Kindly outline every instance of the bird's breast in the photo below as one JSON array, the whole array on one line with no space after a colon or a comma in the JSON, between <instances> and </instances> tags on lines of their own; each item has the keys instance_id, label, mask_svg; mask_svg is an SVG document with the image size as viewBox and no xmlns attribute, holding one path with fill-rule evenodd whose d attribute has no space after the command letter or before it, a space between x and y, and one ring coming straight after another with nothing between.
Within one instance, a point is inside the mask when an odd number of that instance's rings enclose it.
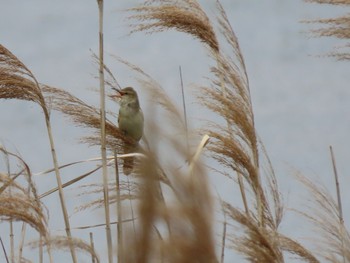
<instances>
[{"instance_id":1,"label":"bird's breast","mask_svg":"<svg viewBox=\"0 0 350 263\"><path fill-rule=\"evenodd\" d=\"M118 123L119 128L128 136L129 136L135 140L139 141L142 137L143 133L144 120L142 111L139 109L135 110L131 108L127 107L122 107L119 112Z\"/></svg>"}]
</instances>

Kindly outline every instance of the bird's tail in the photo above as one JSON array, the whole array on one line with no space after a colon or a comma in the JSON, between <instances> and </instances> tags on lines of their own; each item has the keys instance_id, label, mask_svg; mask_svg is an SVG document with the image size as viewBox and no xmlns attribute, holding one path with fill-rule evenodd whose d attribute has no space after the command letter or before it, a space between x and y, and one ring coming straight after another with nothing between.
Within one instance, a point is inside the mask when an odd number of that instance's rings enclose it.
<instances>
[{"instance_id":1,"label":"bird's tail","mask_svg":"<svg viewBox=\"0 0 350 263\"><path fill-rule=\"evenodd\" d=\"M126 157L128 158L124 158L123 163L123 172L125 175L129 175L133 170L134 166L134 157ZM139 152L138 151L139 146L138 143L133 145L127 144L124 145L124 154Z\"/></svg>"}]
</instances>

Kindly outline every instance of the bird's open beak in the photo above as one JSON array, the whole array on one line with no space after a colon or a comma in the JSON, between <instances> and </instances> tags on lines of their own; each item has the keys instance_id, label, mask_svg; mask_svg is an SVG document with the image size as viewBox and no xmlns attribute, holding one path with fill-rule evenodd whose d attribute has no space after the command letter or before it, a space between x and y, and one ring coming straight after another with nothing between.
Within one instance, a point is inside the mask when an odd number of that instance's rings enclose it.
<instances>
[{"instance_id":1,"label":"bird's open beak","mask_svg":"<svg viewBox=\"0 0 350 263\"><path fill-rule=\"evenodd\" d=\"M124 94L122 91L115 88L111 88L116 91L116 94L112 95L110 95L110 98L115 99L120 99Z\"/></svg>"}]
</instances>

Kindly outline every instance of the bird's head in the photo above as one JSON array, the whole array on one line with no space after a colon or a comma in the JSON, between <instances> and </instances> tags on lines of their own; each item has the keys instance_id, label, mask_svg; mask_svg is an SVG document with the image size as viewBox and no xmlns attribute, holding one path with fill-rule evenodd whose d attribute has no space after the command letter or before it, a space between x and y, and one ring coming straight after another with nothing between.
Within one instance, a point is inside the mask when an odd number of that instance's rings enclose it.
<instances>
[{"instance_id":1,"label":"bird's head","mask_svg":"<svg viewBox=\"0 0 350 263\"><path fill-rule=\"evenodd\" d=\"M132 87L128 87L121 89L111 88L117 92L115 95L111 95L110 97L114 99L121 99L134 98L138 98L137 93Z\"/></svg>"},{"instance_id":2,"label":"bird's head","mask_svg":"<svg viewBox=\"0 0 350 263\"><path fill-rule=\"evenodd\" d=\"M118 93L114 95L109 96L113 99L117 100L122 104L120 105L125 104L133 103L136 104L139 108L139 104L137 92L131 87L127 87L119 90L114 88L113 89Z\"/></svg>"}]
</instances>

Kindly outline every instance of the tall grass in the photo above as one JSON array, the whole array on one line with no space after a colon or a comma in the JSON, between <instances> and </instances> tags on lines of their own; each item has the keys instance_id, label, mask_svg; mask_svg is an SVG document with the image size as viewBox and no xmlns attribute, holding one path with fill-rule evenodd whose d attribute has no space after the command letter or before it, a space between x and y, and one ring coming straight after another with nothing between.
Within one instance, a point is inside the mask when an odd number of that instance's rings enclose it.
<instances>
[{"instance_id":1,"label":"tall grass","mask_svg":"<svg viewBox=\"0 0 350 263\"><path fill-rule=\"evenodd\" d=\"M80 226L80 229L90 229L101 226L106 228L106 243L109 263L116 259L120 262L228 262L225 253L229 247L249 262L284 262L290 254L305 262L320 262L320 258L333 262L350 262L350 236L340 218L340 205L334 201L325 189L303 176L299 178L314 197L315 213L304 213L305 220L311 220L319 228L321 253L312 252L298 241L283 234L280 229L284 213L283 199L278 187L278 181L271 162L256 131L248 75L238 40L222 5L216 0L216 20L211 18L196 0L150 0L127 11L132 24L131 33L143 32L157 33L171 29L190 35L206 48L208 57L214 61L207 84L198 87L196 93L199 104L213 113L215 117L207 122L199 134L188 129L186 107L183 115L159 83L139 67L120 58L116 59L126 66L135 77L143 91L154 102L145 112L149 132L145 133L138 153L131 153L137 160L131 176L125 176L119 172L118 159L131 156L122 153L123 145L129 141L119 130L115 120L116 114L106 110L106 100L112 94L105 90L105 85L118 89L119 85L111 70L104 64L103 39L103 1L99 0L100 25L99 38L100 48L98 57L100 86L100 108L90 105L62 89L39 83L29 69L14 55L4 47L0 45L0 98L33 101L42 108L49 137L54 168L44 173L56 172L57 187L44 193L38 193L30 168L19 156L5 149L0 148L5 157L18 163L16 172L10 170L0 173L0 218L10 222L20 221L34 228L39 234L38 241L26 242L15 237L17 243L30 245L34 248L46 247L50 262L53 262L52 250L69 248L73 262L79 262L75 250L81 250L91 255L92 262L99 262L100 258L95 248L96 240L90 232L88 242L72 236L63 188L74 183L84 189L84 194L94 196L94 200L79 206L78 210L104 207L104 222L88 226ZM81 139L82 143L100 146L100 157L83 160L74 160L69 164L58 166L51 126L49 110L59 111L76 125L88 128L91 134ZM45 206L41 198L55 192L59 193L67 237L51 235ZM238 186L240 193L241 203L236 203L214 196L213 188L208 179L215 176L225 176ZM96 168L63 184L60 178L60 169L83 162L98 162ZM217 223L214 214L217 199L224 219L223 230L218 239L215 234ZM81 185L81 179L99 172L103 175L101 183ZM214 169L208 169L201 157L204 153L217 162ZM117 222L110 219L110 206L115 203L117 207ZM168 159L159 149L160 143L166 146L171 155ZM26 260L21 252L17 258L11 255L11 262ZM117 236L118 244L112 246L112 239ZM26 178L26 184L19 183L19 178ZM117 231L111 231L112 224L117 224ZM159 123L160 114L167 116ZM108 74L112 81L106 80L104 74ZM126 206L130 212L124 214ZM114 171L114 177L107 174ZM14 245L10 254L14 255ZM104 195L96 198L94 194ZM50 109L46 105L50 100Z\"/></svg>"},{"instance_id":2,"label":"tall grass","mask_svg":"<svg viewBox=\"0 0 350 263\"><path fill-rule=\"evenodd\" d=\"M5 99L18 99L32 101L38 104L43 111L50 145L52 158L59 192L59 197L63 215L66 233L69 241L72 238L68 216L62 185L56 152L54 142L50 119L49 110L47 106L39 84L38 82L30 70L14 55L8 50L4 46L0 45L0 98ZM73 262L77 262L75 253L74 246L70 245L70 249L73 261Z\"/></svg>"}]
</instances>

